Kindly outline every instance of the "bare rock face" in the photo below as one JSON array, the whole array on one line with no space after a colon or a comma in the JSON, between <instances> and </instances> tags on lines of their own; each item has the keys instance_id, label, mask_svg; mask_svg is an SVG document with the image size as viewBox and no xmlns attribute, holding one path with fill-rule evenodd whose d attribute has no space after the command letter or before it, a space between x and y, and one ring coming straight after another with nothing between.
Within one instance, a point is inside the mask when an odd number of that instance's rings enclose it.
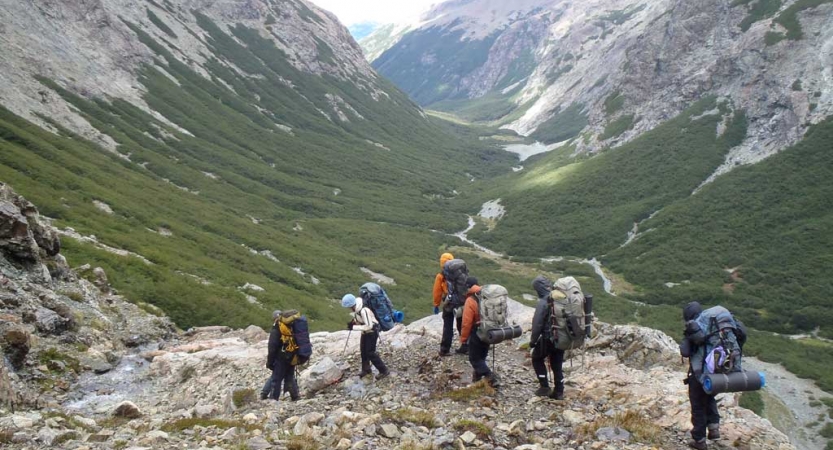
<instances>
[{"instance_id":1,"label":"bare rock face","mask_svg":"<svg viewBox=\"0 0 833 450\"><path fill-rule=\"evenodd\" d=\"M17 194L7 185L0 183L0 251L15 259L27 262L37 262L41 260L41 256L56 256L60 250L60 241L55 231L41 224L39 213L33 204Z\"/></svg>"},{"instance_id":2,"label":"bare rock face","mask_svg":"<svg viewBox=\"0 0 833 450\"><path fill-rule=\"evenodd\" d=\"M800 140L810 124L819 122L833 112L833 84L829 75L833 58L828 50L833 42L833 4L823 4L802 10L796 16L804 36L772 42L772 36L785 36L786 28L776 19L795 3L780 2L779 11L742 29L741 24L749 14L748 5L722 0L705 0L696 2L623 0L592 0L573 2L562 0L520 0L509 2L490 0L451 0L437 5L413 23L384 28L363 40L377 57L374 64L382 73L414 95L422 95L430 82L437 96L426 96L433 100L492 97L506 99L506 127L528 136L536 131L550 118L576 104L587 118L582 138L574 141L578 151L594 152L603 147L624 143L673 117L704 96L713 95L725 101L726 119L743 110L748 118L748 139L730 153L716 176L740 164L755 163ZM638 119L630 130L602 141L604 126L628 114ZM465 65L436 55L459 55L448 48L477 53L477 60ZM625 103L615 108L605 101L619 95ZM434 74L429 81L418 80L425 73ZM387 45L387 51L380 53L380 45Z\"/></svg>"},{"instance_id":3,"label":"bare rock face","mask_svg":"<svg viewBox=\"0 0 833 450\"><path fill-rule=\"evenodd\" d=\"M30 333L23 327L18 325L14 325L7 328L3 333L2 338L2 346L5 354L13 368L20 369L23 365L32 345Z\"/></svg>"}]
</instances>

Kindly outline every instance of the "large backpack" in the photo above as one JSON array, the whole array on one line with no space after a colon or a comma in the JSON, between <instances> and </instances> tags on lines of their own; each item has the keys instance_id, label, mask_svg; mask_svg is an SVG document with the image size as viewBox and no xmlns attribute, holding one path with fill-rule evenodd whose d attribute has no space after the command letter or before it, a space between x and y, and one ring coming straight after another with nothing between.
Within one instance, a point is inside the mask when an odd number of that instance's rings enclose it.
<instances>
[{"instance_id":1,"label":"large backpack","mask_svg":"<svg viewBox=\"0 0 833 450\"><path fill-rule=\"evenodd\" d=\"M691 364L694 375L701 379L706 375L718 373L726 373L742 371L742 347L746 340L746 330L742 324L734 319L733 315L725 308L721 306L716 306L705 310L696 318L686 323L686 334L688 338L698 348L691 357Z\"/></svg>"},{"instance_id":2,"label":"large backpack","mask_svg":"<svg viewBox=\"0 0 833 450\"><path fill-rule=\"evenodd\" d=\"M312 346L310 341L308 323L307 318L295 310L291 310L283 312L280 318L280 326L282 346L285 356L288 357L292 366L303 365L308 362L312 354Z\"/></svg>"},{"instance_id":3,"label":"large backpack","mask_svg":"<svg viewBox=\"0 0 833 450\"><path fill-rule=\"evenodd\" d=\"M508 292L503 286L495 284L491 284L482 287L478 295L478 310L480 318L480 322L477 329L477 336L484 342L489 342L488 331L507 327L507 308Z\"/></svg>"},{"instance_id":4,"label":"large backpack","mask_svg":"<svg viewBox=\"0 0 833 450\"><path fill-rule=\"evenodd\" d=\"M397 321L398 316L389 297L383 288L379 285L375 283L369 282L361 286L359 293L363 300L365 305L369 307L374 314L379 324L381 331L388 331L392 329Z\"/></svg>"},{"instance_id":5,"label":"large backpack","mask_svg":"<svg viewBox=\"0 0 833 450\"><path fill-rule=\"evenodd\" d=\"M448 289L448 299L450 308L458 308L463 306L465 302L467 292L466 281L469 275L468 269L465 261L461 259L454 259L445 263L443 267L443 275L446 281Z\"/></svg>"},{"instance_id":6,"label":"large backpack","mask_svg":"<svg viewBox=\"0 0 833 450\"><path fill-rule=\"evenodd\" d=\"M581 347L586 336L585 307L585 297L578 282L572 276L559 279L555 282L548 302L549 306L548 317L549 332L544 333L558 350L569 350Z\"/></svg>"}]
</instances>

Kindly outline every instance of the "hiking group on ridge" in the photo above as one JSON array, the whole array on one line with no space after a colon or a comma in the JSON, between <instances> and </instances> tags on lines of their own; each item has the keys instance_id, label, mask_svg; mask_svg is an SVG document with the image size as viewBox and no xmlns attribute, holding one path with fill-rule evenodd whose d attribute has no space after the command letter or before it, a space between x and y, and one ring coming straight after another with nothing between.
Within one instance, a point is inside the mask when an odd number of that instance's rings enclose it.
<instances>
[{"instance_id":1,"label":"hiking group on ridge","mask_svg":"<svg viewBox=\"0 0 833 450\"><path fill-rule=\"evenodd\" d=\"M763 373L744 371L741 366L742 348L746 340L746 328L720 305L703 311L699 303L693 302L683 307L684 337L680 344L680 355L689 359L689 372L684 382L688 387L692 426L690 447L700 450L707 450L707 440L720 439L720 417L715 396L720 393L756 390L766 385ZM456 321L460 344L454 353L467 355L472 369L472 383L485 379L493 387L500 387L499 377L487 362L489 352L495 344L522 336L520 325L509 325L507 318L508 291L498 284L481 285L476 277L470 275L465 261L443 252L440 261L442 270L435 277L433 289L433 313L442 314L443 328L438 357L450 357ZM564 400L564 359L567 351L583 348L586 339L590 339L593 316L593 296L582 292L580 285L572 276L553 281L538 275L531 283L538 299L533 317L529 346L533 369L539 386L534 395ZM273 372L261 391L261 398L279 399L283 390L294 402L300 396L296 376L297 367L306 363L312 354L307 319L297 311L274 311L266 367ZM360 287L358 296L345 294L340 305L351 310L351 318L347 325L347 330L360 332L361 378L372 375L374 366L377 371L376 380L389 377L390 371L376 349L382 331L390 330L405 317L395 310L385 290L375 283L366 283ZM552 372L552 381L548 377L547 362Z\"/></svg>"}]
</instances>

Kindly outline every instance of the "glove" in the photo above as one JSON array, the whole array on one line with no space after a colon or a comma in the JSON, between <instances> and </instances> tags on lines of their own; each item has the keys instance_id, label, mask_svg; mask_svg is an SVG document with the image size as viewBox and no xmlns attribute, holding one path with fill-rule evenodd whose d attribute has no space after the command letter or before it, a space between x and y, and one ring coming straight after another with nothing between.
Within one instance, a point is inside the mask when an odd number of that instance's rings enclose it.
<instances>
[{"instance_id":1,"label":"glove","mask_svg":"<svg viewBox=\"0 0 833 450\"><path fill-rule=\"evenodd\" d=\"M352 330L354 325L354 323L355 322L351 321L347 323L347 328L348 330Z\"/></svg>"},{"instance_id":2,"label":"glove","mask_svg":"<svg viewBox=\"0 0 833 450\"><path fill-rule=\"evenodd\" d=\"M438 314L440 311L439 307L438 306L434 306L433 311L434 314Z\"/></svg>"}]
</instances>

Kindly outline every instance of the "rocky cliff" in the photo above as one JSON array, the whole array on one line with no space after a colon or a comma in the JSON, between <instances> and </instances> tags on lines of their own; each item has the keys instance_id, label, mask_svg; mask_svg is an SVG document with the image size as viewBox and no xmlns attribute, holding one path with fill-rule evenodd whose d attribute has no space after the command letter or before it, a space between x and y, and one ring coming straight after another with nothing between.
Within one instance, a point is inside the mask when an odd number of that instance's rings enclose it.
<instances>
[{"instance_id":1,"label":"rocky cliff","mask_svg":"<svg viewBox=\"0 0 833 450\"><path fill-rule=\"evenodd\" d=\"M29 2L3 1L0 11L0 48L4 49L0 62L0 104L26 119L53 129L50 120L110 148L117 146L112 138L94 127L61 97L40 82L45 78L86 98L123 99L167 123L173 125L166 117L147 104L143 98L147 90L140 73L142 68L149 66L172 79L168 61L164 60L149 43L138 38L139 30L164 46L175 59L209 80L217 80L215 62L242 77L260 78L259 74L222 54L222 44L211 35L206 24L210 21L229 34L237 27L246 27L275 46L283 57L296 69L311 76L329 76L341 81L347 81L377 98L383 94L377 83L375 74L363 58L359 47L333 15L303 0L204 1L200 0L153 1L117 0L88 0L73 2L44 0ZM338 101L332 99L333 108L323 114L338 115ZM312 99L327 102L322 92L321 99Z\"/></svg>"},{"instance_id":2,"label":"rocky cliff","mask_svg":"<svg viewBox=\"0 0 833 450\"><path fill-rule=\"evenodd\" d=\"M436 358L442 320L436 315L396 328L382 336L381 352L394 374L380 382L357 378L358 338L345 331L313 334L314 355L299 377L304 398L296 402L256 399L265 377L266 331L254 326L241 331L217 326L177 332L167 319L144 311L112 292L101 269L68 268L56 251L59 241L30 204L4 186L0 190L0 331L4 356L0 371L0 440L6 448L202 448L293 449L430 448L537 449L562 447L590 449L684 448L688 417L682 366L673 340L658 331L637 327L596 324L597 336L568 362L567 397L563 402L535 397L528 352L517 345L526 339L498 345L492 361L504 384L496 391L484 385L470 385L470 368L464 357ZM749 411L737 407L734 394L721 397L723 439L714 448L791 449L786 437ZM511 301L508 320L529 327L533 309Z\"/></svg>"},{"instance_id":3,"label":"rocky cliff","mask_svg":"<svg viewBox=\"0 0 833 450\"><path fill-rule=\"evenodd\" d=\"M572 2L557 0L528 0L520 2L451 1L436 6L404 35L370 36L363 41L374 44L377 55L380 38L389 48L374 59L373 66L426 106L459 114L468 119L501 123L523 135L531 135L548 143L571 140L579 151L594 151L629 140L671 118L702 97L715 95L725 106L720 109L727 121L738 111L746 112L749 124L747 139L728 155L718 174L739 164L754 163L801 139L808 126L833 113L833 85L830 80L833 3L826 1L778 1L710 0L702 2L615 0Z\"/></svg>"}]
</instances>

